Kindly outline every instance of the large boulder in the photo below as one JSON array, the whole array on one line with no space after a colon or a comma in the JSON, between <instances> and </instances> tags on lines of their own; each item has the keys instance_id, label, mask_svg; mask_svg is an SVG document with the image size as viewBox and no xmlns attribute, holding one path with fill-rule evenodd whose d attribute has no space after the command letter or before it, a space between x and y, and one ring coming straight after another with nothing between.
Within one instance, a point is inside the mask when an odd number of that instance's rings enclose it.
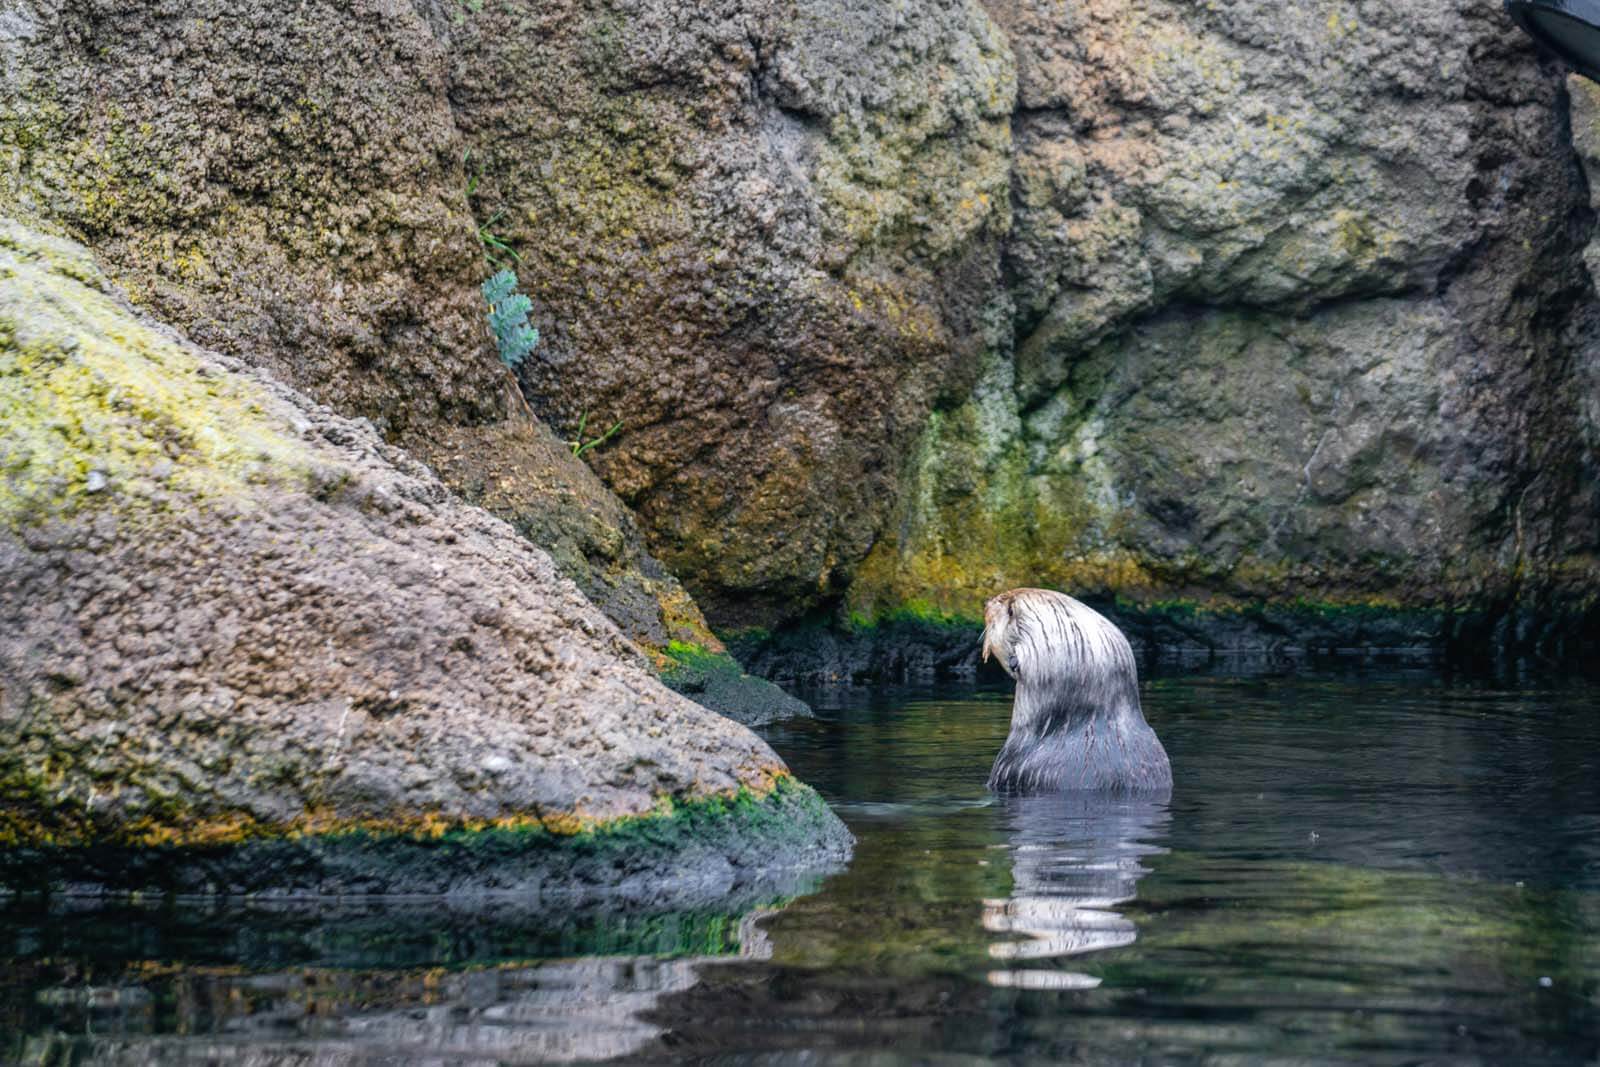
<instances>
[{"instance_id":1,"label":"large boulder","mask_svg":"<svg viewBox=\"0 0 1600 1067\"><path fill-rule=\"evenodd\" d=\"M677 580L651 556L632 516L583 463L529 414L490 340L477 284L489 273L467 197L469 178L449 99L449 62L437 26L448 26L449 12L391 0L162 3L125 8L78 0L21 0L0 21L0 211L42 221L86 243L134 303L208 348L257 366L338 411L369 419L383 436L434 467L453 489L491 509L537 542L628 635L660 654L674 641L714 653L722 649ZM760 702L779 695L769 687L746 694Z\"/></svg>"},{"instance_id":2,"label":"large boulder","mask_svg":"<svg viewBox=\"0 0 1600 1067\"><path fill-rule=\"evenodd\" d=\"M801 615L836 598L886 519L906 453L941 392L965 393L993 326L983 313L999 288L998 238L1008 219L1009 120L1015 89L1010 50L975 0L931 0L903 6L740 0L692 7L669 1L563 0L541 5L487 4L453 24L452 102L472 153L477 211L522 250L521 271L552 329L521 376L535 408L564 430L623 421L622 435L592 462L644 522L654 552L684 580L715 624L739 626Z\"/></svg>"},{"instance_id":3,"label":"large boulder","mask_svg":"<svg viewBox=\"0 0 1600 1067\"><path fill-rule=\"evenodd\" d=\"M661 686L636 648L534 547L497 519L456 499L432 475L371 430L134 315L79 246L0 221L0 802L0 887L23 888L67 880L134 888L201 890L466 890L665 882L665 891L714 896L788 868L836 862L849 848L845 829L757 736Z\"/></svg>"}]
</instances>

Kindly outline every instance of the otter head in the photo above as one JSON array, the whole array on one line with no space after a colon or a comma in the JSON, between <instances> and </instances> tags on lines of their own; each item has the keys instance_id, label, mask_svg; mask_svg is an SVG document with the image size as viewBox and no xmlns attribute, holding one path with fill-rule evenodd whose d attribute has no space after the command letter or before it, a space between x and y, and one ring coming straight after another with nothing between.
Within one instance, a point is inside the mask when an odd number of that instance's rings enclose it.
<instances>
[{"instance_id":1,"label":"otter head","mask_svg":"<svg viewBox=\"0 0 1600 1067\"><path fill-rule=\"evenodd\" d=\"M1113 622L1065 593L1021 587L997 595L986 603L982 653L984 661L993 654L1016 683L1010 731L990 773L990 788L1023 792L1067 789L1171 791L1171 770L1165 751L1143 717L1139 695L1136 662L1129 642Z\"/></svg>"},{"instance_id":2,"label":"otter head","mask_svg":"<svg viewBox=\"0 0 1600 1067\"><path fill-rule=\"evenodd\" d=\"M1132 651L1124 635L1110 621L1072 597L1049 589L1017 588L998 594L986 603L982 655L984 662L992 655L1019 685L1044 694L1072 690L1096 694L1108 703L1137 703L1137 671Z\"/></svg>"}]
</instances>

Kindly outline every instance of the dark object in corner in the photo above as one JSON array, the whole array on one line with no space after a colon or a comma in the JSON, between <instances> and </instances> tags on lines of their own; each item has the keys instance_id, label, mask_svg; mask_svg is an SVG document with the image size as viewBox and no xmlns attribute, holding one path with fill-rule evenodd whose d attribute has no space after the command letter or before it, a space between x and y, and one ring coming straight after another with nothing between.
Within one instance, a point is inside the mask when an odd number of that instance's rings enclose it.
<instances>
[{"instance_id":1,"label":"dark object in corner","mask_svg":"<svg viewBox=\"0 0 1600 1067\"><path fill-rule=\"evenodd\" d=\"M1506 12L1521 28L1547 49L1569 64L1579 73L1600 83L1600 0L1506 0Z\"/></svg>"},{"instance_id":2,"label":"dark object in corner","mask_svg":"<svg viewBox=\"0 0 1600 1067\"><path fill-rule=\"evenodd\" d=\"M1010 732L995 762L987 785L998 792L1032 793L1081 790L1122 793L1169 794L1173 780L1167 753L1141 713L1135 659L1125 635L1105 617L1065 594L1042 589L1017 589L1000 594L986 603L982 657L994 655L1017 683Z\"/></svg>"}]
</instances>

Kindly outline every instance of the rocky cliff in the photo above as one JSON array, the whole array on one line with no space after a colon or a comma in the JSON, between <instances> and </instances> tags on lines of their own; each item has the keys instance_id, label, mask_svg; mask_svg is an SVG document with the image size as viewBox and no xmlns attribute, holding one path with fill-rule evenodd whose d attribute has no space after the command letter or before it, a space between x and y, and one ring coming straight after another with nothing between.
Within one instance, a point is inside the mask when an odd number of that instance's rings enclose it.
<instances>
[{"instance_id":1,"label":"rocky cliff","mask_svg":"<svg viewBox=\"0 0 1600 1067\"><path fill-rule=\"evenodd\" d=\"M778 892L774 877L839 861L849 850L845 828L754 734L662 687L642 654L535 548L500 521L456 498L425 469L357 423L132 313L80 247L0 219L0 892L71 884L154 890L326 893L559 889L568 898L607 890L711 900L731 891Z\"/></svg>"},{"instance_id":2,"label":"rocky cliff","mask_svg":"<svg viewBox=\"0 0 1600 1067\"><path fill-rule=\"evenodd\" d=\"M917 3L888 8L736 3L683 18L672 5L574 4L532 15L510 4L465 21L455 51L458 121L489 162L483 196L535 245L534 266L565 330L524 377L536 405L564 424L586 409L636 413L638 433L595 465L642 516L654 545L723 626L770 626L843 604L837 619L973 618L984 596L1011 584L1050 584L1118 603L1132 622L1159 616L1177 641L1431 644L1492 634L1553 646L1590 611L1597 585L1594 396L1596 296L1583 256L1594 224L1562 79L1488 0L1380 5L1092 0L1074 4ZM603 321L577 313L591 299L610 309Z\"/></svg>"},{"instance_id":3,"label":"rocky cliff","mask_svg":"<svg viewBox=\"0 0 1600 1067\"><path fill-rule=\"evenodd\" d=\"M1572 148L1565 86L1491 4L1338 5L1094 3L996 7L1018 61L1013 225L1005 250L1012 337L992 352L973 398L935 413L914 457L896 515L850 594L856 611L869 617L905 607L968 616L991 588L1028 580L1119 599L1126 615L1158 612L1194 639L1266 642L1311 632L1326 642L1436 643L1465 614L1581 618L1597 590L1594 420L1596 297L1582 255L1594 218ZM1383 616L1412 615L1398 630L1371 624Z\"/></svg>"},{"instance_id":4,"label":"rocky cliff","mask_svg":"<svg viewBox=\"0 0 1600 1067\"><path fill-rule=\"evenodd\" d=\"M303 3L150 5L131 15L85 0L26 0L0 22L0 201L89 241L138 301L210 346L264 363L325 402L363 416L539 542L632 634L650 643L712 644L677 575L719 628L971 618L985 595L1008 584L1053 584L1110 604L1160 639L1200 644L1521 642L1555 650L1595 603L1595 293L1585 257L1595 225L1565 81L1489 0L1365 3L918 0L887 6L736 0L690 8L660 0ZM513 246L545 340L516 382L551 434L528 418L475 321L480 237ZM620 504L558 443L585 421L624 429L587 459Z\"/></svg>"}]
</instances>

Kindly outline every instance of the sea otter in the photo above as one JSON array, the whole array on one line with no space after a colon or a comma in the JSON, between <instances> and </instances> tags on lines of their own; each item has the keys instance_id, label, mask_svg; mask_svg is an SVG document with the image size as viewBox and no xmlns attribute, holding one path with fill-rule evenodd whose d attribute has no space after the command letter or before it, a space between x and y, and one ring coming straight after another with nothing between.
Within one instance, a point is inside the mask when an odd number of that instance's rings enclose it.
<instances>
[{"instance_id":1,"label":"sea otter","mask_svg":"<svg viewBox=\"0 0 1600 1067\"><path fill-rule=\"evenodd\" d=\"M1133 793L1170 793L1172 778L1168 755L1141 712L1135 660L1127 639L1108 619L1071 597L1053 591L1024 588L1002 593L986 602L982 657L993 655L1017 682L1010 732L993 765L987 786L997 792L1024 793L1073 790Z\"/></svg>"}]
</instances>

